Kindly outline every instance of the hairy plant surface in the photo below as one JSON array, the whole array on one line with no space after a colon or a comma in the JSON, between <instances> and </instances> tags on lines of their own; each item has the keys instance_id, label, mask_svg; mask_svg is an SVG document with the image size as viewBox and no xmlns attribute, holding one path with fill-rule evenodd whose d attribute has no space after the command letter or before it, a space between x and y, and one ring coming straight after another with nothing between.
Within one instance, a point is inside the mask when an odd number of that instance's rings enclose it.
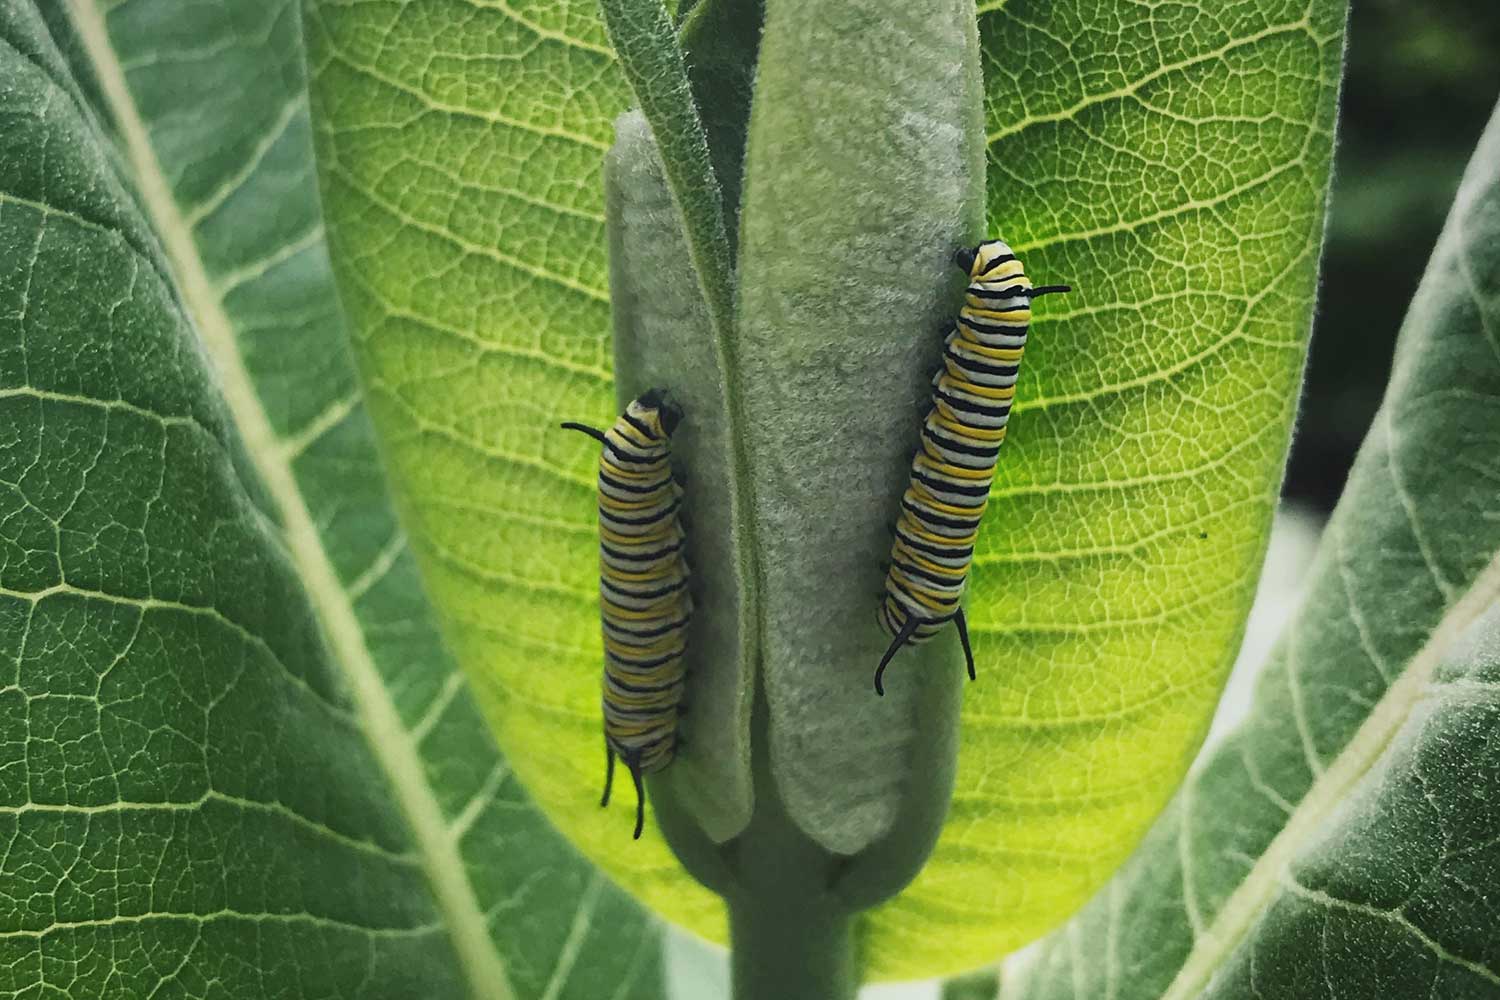
<instances>
[{"instance_id":1,"label":"hairy plant surface","mask_svg":"<svg viewBox=\"0 0 1500 1000\"><path fill-rule=\"evenodd\" d=\"M170 0L37 7L8 0L0 12L0 544L0 839L0 991L8 996L657 997L661 991L657 925L549 830L494 747L461 674L442 648L385 489L332 286L315 187L295 2L183 6Z\"/></svg>"},{"instance_id":2,"label":"hairy plant surface","mask_svg":"<svg viewBox=\"0 0 1500 1000\"><path fill-rule=\"evenodd\" d=\"M1321 249L1344 13L1336 0L1143 7L1064 2L705 0L676 12L643 0L515 2L0 0L0 837L0 990L17 996L660 997L659 917L723 941L728 900L742 995L798 996L786 969L815 966L834 996L860 979L935 976L986 965L1075 915L1006 979L1018 999L1498 994L1490 899L1500 886L1494 730L1497 632L1477 620L1497 597L1496 400L1500 398L1500 124L1482 144L1406 323L1391 389L1323 544L1307 601L1264 674L1250 720L1185 780L1245 624L1291 432ZM1075 290L1041 301L966 600L980 679L967 685L954 635L900 654L875 697L881 564L960 278L948 256L990 234L1007 238L1038 281ZM631 844L628 794L602 812L594 445L556 429L565 418L603 424L647 386L669 388L688 414L675 442L696 581L684 750L651 784L652 828ZM983 974L948 984L954 998L995 991Z\"/></svg>"}]
</instances>

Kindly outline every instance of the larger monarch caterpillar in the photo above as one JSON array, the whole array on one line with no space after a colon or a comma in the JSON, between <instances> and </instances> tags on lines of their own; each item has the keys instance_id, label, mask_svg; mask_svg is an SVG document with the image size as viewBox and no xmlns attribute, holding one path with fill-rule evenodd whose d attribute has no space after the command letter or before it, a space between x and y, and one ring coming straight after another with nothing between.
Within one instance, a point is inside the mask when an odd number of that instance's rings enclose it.
<instances>
[{"instance_id":1,"label":"larger monarch caterpillar","mask_svg":"<svg viewBox=\"0 0 1500 1000\"><path fill-rule=\"evenodd\" d=\"M677 726L684 681L684 634L692 609L688 588L688 569L683 555L684 539L678 516L681 493L670 466L670 437L683 415L659 390L650 390L633 401L607 431L568 421L560 426L590 435L603 445L598 471L601 617L605 663L602 687L606 775L601 807L608 805L617 757L630 772L638 799L634 839L640 839L644 823L643 775L666 768L678 748Z\"/></svg>"},{"instance_id":2,"label":"larger monarch caterpillar","mask_svg":"<svg viewBox=\"0 0 1500 1000\"><path fill-rule=\"evenodd\" d=\"M926 642L950 619L957 627L971 681L976 673L961 598L1007 425L1031 317L1031 300L1038 296L1072 290L1066 285L1034 287L1010 247L999 239L954 254L954 263L968 273L969 283L957 323L946 336L943 366L935 376L933 405L926 416L894 539L879 620L892 639L875 672L874 687L883 696L883 673L901 646Z\"/></svg>"}]
</instances>

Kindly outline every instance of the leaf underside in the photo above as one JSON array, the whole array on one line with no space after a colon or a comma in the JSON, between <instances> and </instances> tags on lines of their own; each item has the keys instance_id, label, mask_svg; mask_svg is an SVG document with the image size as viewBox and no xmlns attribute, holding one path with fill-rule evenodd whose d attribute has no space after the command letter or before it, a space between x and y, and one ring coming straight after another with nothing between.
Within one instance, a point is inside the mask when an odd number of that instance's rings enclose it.
<instances>
[{"instance_id":1,"label":"leaf underside","mask_svg":"<svg viewBox=\"0 0 1500 1000\"><path fill-rule=\"evenodd\" d=\"M1403 326L1392 381L1321 543L1303 604L1260 677L1249 718L1188 781L1136 854L1105 891L1039 952L1017 999L1242 997L1495 996L1500 983L1493 900L1500 889L1500 834L1494 741L1496 649L1493 623L1472 656L1452 658L1448 652L1462 628L1500 598L1500 463L1500 118L1497 111L1476 153ZM1107 955L1075 947L1080 941L1109 942Z\"/></svg>"},{"instance_id":2,"label":"leaf underside","mask_svg":"<svg viewBox=\"0 0 1500 1000\"><path fill-rule=\"evenodd\" d=\"M595 0L575 0L522 10L447 0L411 5L320 3L309 3L306 18L315 128L330 249L382 453L433 606L512 767L555 825L617 880L661 913L720 940L724 921L716 898L692 883L654 832L631 844L632 797L616 795L608 811L597 808L601 774L595 484L597 445L556 428L564 419L605 426L616 417L601 165L630 94L605 37Z\"/></svg>"},{"instance_id":3,"label":"leaf underside","mask_svg":"<svg viewBox=\"0 0 1500 1000\"><path fill-rule=\"evenodd\" d=\"M1039 302L1007 442L976 554L967 607L981 681L965 689L957 785L948 820L932 860L909 890L873 918L870 950L880 974L899 975L964 968L1013 949L1067 916L1115 870L1175 788L1204 733L1243 628L1278 493L1310 320L1329 173L1344 6L1335 0L1158 7L1013 2L980 6L989 142L989 229L1011 242L1037 283L1067 282L1075 291Z\"/></svg>"},{"instance_id":4,"label":"leaf underside","mask_svg":"<svg viewBox=\"0 0 1500 1000\"><path fill-rule=\"evenodd\" d=\"M929 975L979 964L1053 926L1109 875L1171 793L1202 735L1244 621L1277 493L1305 347L1329 166L1343 8L1341 3L1117 10L1083 2L981 6L991 229L1012 241L1038 281L1069 281L1078 291L1041 305L968 599L982 679L966 687L959 775L949 822L932 862L906 894L865 921L866 960L877 977ZM520 12L452 1L407 8L318 3L309 20L330 239L386 458L435 604L516 769L555 822L624 885L666 915L714 938L723 934L715 902L688 881L656 839L625 846L628 802L601 816L593 805L599 758L592 448L548 429L564 418L603 423L614 416L600 164L628 92L589 1ZM887 790L858 782L819 818L809 760L836 752L789 712L778 754L779 782L802 788L799 821L833 845L858 846L890 824ZM869 373L817 352L817 330L791 326L775 352L857 382ZM894 509L910 442L850 486ZM858 146L857 121L822 120L828 150ZM911 330L911 347L929 356L943 315L934 309L931 327ZM828 415L804 405L797 425L813 436ZM825 279L838 268L837 254L799 264ZM878 230L888 210L860 204L860 224ZM925 371L911 370L911 440ZM871 73L868 51L846 76L857 83ZM749 378L760 357L745 353L733 378ZM818 217L798 221L812 242L823 237ZM912 656L905 681L932 687ZM796 232L769 233L790 248Z\"/></svg>"},{"instance_id":5,"label":"leaf underside","mask_svg":"<svg viewBox=\"0 0 1500 1000\"><path fill-rule=\"evenodd\" d=\"M3 732L22 734L0 761L10 778L0 812L10 847L0 884L28 887L0 911L0 992L19 996L184 995L271 996L289 989L329 996L649 997L661 992L656 926L547 828L496 751L455 665L443 652L385 490L334 296L318 212L296 2L199 5L139 0L126 5L48 4L44 18L23 2L0 12L0 73L9 94L0 126L0 378L0 496L0 619L7 649ZM372 714L325 616L330 604L346 608L384 715ZM403 802L425 798L437 826L415 823ZM307 563L325 564L335 587L318 593ZM284 470L284 483L256 477L268 468Z\"/></svg>"}]
</instances>

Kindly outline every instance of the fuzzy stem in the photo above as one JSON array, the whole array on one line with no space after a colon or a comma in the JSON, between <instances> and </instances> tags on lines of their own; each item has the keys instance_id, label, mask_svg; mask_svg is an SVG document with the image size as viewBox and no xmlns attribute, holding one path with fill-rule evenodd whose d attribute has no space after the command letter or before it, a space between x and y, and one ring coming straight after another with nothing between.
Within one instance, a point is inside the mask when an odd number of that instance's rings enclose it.
<instances>
[{"instance_id":1,"label":"fuzzy stem","mask_svg":"<svg viewBox=\"0 0 1500 1000\"><path fill-rule=\"evenodd\" d=\"M853 949L852 923L849 913L788 894L769 893L759 896L743 896L730 903L733 1000L853 1000L858 988Z\"/></svg>"},{"instance_id":2,"label":"fuzzy stem","mask_svg":"<svg viewBox=\"0 0 1500 1000\"><path fill-rule=\"evenodd\" d=\"M752 721L753 770L757 807L748 829L732 846L735 884L725 896L730 918L733 1000L854 1000L859 981L852 934L853 909L830 890L842 866L841 861L810 840L788 816L770 773L766 702L762 691L756 701Z\"/></svg>"}]
</instances>

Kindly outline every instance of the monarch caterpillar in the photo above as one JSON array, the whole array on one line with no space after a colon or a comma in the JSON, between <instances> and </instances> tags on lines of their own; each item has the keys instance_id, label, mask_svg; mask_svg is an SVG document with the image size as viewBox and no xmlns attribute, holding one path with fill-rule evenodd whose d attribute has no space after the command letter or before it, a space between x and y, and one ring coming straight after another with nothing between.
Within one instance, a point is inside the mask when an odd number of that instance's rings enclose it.
<instances>
[{"instance_id":1,"label":"monarch caterpillar","mask_svg":"<svg viewBox=\"0 0 1500 1000\"><path fill-rule=\"evenodd\" d=\"M933 378L933 403L926 416L893 541L879 620L892 639L875 672L874 687L883 696L882 674L902 645L926 642L951 619L957 627L971 681L976 673L964 613L960 603L1008 419L1031 316L1030 301L1038 296L1072 290L1066 285L1034 287L1010 247L999 239L956 252L952 261L970 277L965 299L956 323L946 335L943 366Z\"/></svg>"},{"instance_id":2,"label":"monarch caterpillar","mask_svg":"<svg viewBox=\"0 0 1500 1000\"><path fill-rule=\"evenodd\" d=\"M603 445L598 471L601 617L605 665L601 689L607 773L600 807L609 803L617 757L630 772L638 799L634 839L640 839L644 823L643 775L664 769L672 760L678 747L677 726L684 679L684 634L692 609L687 587L688 569L683 554L684 538L678 517L681 492L670 467L670 437L683 415L659 390L651 390L632 401L608 431L568 421L560 426L587 434Z\"/></svg>"}]
</instances>

